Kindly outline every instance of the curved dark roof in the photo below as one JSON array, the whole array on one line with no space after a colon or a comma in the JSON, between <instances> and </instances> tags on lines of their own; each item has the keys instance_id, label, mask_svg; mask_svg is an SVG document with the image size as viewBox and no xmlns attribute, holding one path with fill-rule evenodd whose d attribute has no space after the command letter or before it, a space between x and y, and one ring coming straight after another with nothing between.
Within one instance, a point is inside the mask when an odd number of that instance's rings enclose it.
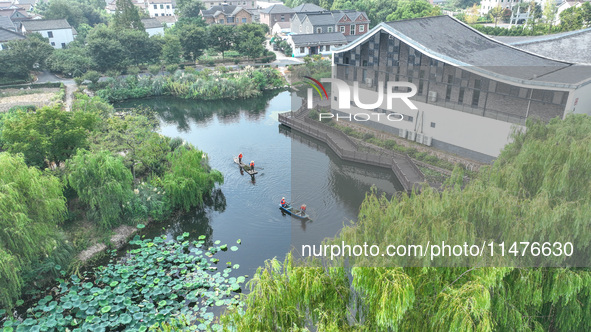
<instances>
[{"instance_id":1,"label":"curved dark roof","mask_svg":"<svg viewBox=\"0 0 591 332\"><path fill-rule=\"evenodd\" d=\"M484 35L450 16L444 15L384 23L380 24L356 41L340 49L347 50L357 45L381 30L388 32L415 49L431 57L456 66L464 66L473 71L507 80L516 81L526 84L537 82L545 85L560 84L576 84L591 80L591 66L579 66L575 69L571 68L574 64L567 62L554 60L512 47L492 39Z\"/></svg>"}]
</instances>

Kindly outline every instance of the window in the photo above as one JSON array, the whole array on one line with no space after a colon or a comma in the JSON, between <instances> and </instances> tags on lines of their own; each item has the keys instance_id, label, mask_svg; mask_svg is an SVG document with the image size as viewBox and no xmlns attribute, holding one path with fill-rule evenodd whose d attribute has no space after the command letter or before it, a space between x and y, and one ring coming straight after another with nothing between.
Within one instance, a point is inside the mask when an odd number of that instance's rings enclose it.
<instances>
[{"instance_id":1,"label":"window","mask_svg":"<svg viewBox=\"0 0 591 332\"><path fill-rule=\"evenodd\" d=\"M328 31L329 33L333 32L333 28L332 27L328 27Z\"/></svg>"},{"instance_id":2,"label":"window","mask_svg":"<svg viewBox=\"0 0 591 332\"><path fill-rule=\"evenodd\" d=\"M66 48L66 44L65 43L61 43L61 47L62 49Z\"/></svg>"},{"instance_id":3,"label":"window","mask_svg":"<svg viewBox=\"0 0 591 332\"><path fill-rule=\"evenodd\" d=\"M414 119L413 116L406 116L406 121L413 122Z\"/></svg>"},{"instance_id":4,"label":"window","mask_svg":"<svg viewBox=\"0 0 591 332\"><path fill-rule=\"evenodd\" d=\"M432 122L431 121L430 126L431 128L435 128L436 127L436 123Z\"/></svg>"},{"instance_id":5,"label":"window","mask_svg":"<svg viewBox=\"0 0 591 332\"><path fill-rule=\"evenodd\" d=\"M48 38L53 38L53 34L52 31L49 31L47 32Z\"/></svg>"},{"instance_id":6,"label":"window","mask_svg":"<svg viewBox=\"0 0 591 332\"><path fill-rule=\"evenodd\" d=\"M340 31L341 33L345 33L345 26L340 26Z\"/></svg>"},{"instance_id":7,"label":"window","mask_svg":"<svg viewBox=\"0 0 591 332\"><path fill-rule=\"evenodd\" d=\"M359 25L359 32L364 32L364 30L365 26L363 25Z\"/></svg>"},{"instance_id":8,"label":"window","mask_svg":"<svg viewBox=\"0 0 591 332\"><path fill-rule=\"evenodd\" d=\"M170 9L170 5L166 5L166 9Z\"/></svg>"},{"instance_id":9,"label":"window","mask_svg":"<svg viewBox=\"0 0 591 332\"><path fill-rule=\"evenodd\" d=\"M55 42L51 42L51 46L55 46Z\"/></svg>"},{"instance_id":10,"label":"window","mask_svg":"<svg viewBox=\"0 0 591 332\"><path fill-rule=\"evenodd\" d=\"M355 25L350 25L350 35L355 35Z\"/></svg>"},{"instance_id":11,"label":"window","mask_svg":"<svg viewBox=\"0 0 591 332\"><path fill-rule=\"evenodd\" d=\"M282 22L285 21L285 16L283 15L281 15L281 20Z\"/></svg>"},{"instance_id":12,"label":"window","mask_svg":"<svg viewBox=\"0 0 591 332\"><path fill-rule=\"evenodd\" d=\"M223 24L224 24L224 19L220 19L218 22L218 23Z\"/></svg>"},{"instance_id":13,"label":"window","mask_svg":"<svg viewBox=\"0 0 591 332\"><path fill-rule=\"evenodd\" d=\"M228 17L227 19L227 23L234 23L234 17Z\"/></svg>"},{"instance_id":14,"label":"window","mask_svg":"<svg viewBox=\"0 0 591 332\"><path fill-rule=\"evenodd\" d=\"M473 93L472 102L472 106L474 107L478 107L479 101L480 91L478 90L474 90Z\"/></svg>"},{"instance_id":15,"label":"window","mask_svg":"<svg viewBox=\"0 0 591 332\"><path fill-rule=\"evenodd\" d=\"M158 15L158 13L155 13L155 17L159 16Z\"/></svg>"},{"instance_id":16,"label":"window","mask_svg":"<svg viewBox=\"0 0 591 332\"><path fill-rule=\"evenodd\" d=\"M448 83L446 90L446 95L445 99L446 101L450 101L451 97L452 87L451 83L453 82L453 77L452 75L448 75L447 83Z\"/></svg>"},{"instance_id":17,"label":"window","mask_svg":"<svg viewBox=\"0 0 591 332\"><path fill-rule=\"evenodd\" d=\"M460 87L458 99L458 103L462 104L463 102L464 97L465 89L464 87Z\"/></svg>"},{"instance_id":18,"label":"window","mask_svg":"<svg viewBox=\"0 0 591 332\"><path fill-rule=\"evenodd\" d=\"M316 33L322 33L322 28L317 28L316 31Z\"/></svg>"},{"instance_id":19,"label":"window","mask_svg":"<svg viewBox=\"0 0 591 332\"><path fill-rule=\"evenodd\" d=\"M304 47L300 47L300 53L304 53L305 51Z\"/></svg>"},{"instance_id":20,"label":"window","mask_svg":"<svg viewBox=\"0 0 591 332\"><path fill-rule=\"evenodd\" d=\"M154 8L155 9L157 9L157 5L155 3Z\"/></svg>"},{"instance_id":21,"label":"window","mask_svg":"<svg viewBox=\"0 0 591 332\"><path fill-rule=\"evenodd\" d=\"M160 6L160 9L164 9L164 5L162 3Z\"/></svg>"},{"instance_id":22,"label":"window","mask_svg":"<svg viewBox=\"0 0 591 332\"><path fill-rule=\"evenodd\" d=\"M242 23L246 23L247 22L246 18L242 18Z\"/></svg>"}]
</instances>

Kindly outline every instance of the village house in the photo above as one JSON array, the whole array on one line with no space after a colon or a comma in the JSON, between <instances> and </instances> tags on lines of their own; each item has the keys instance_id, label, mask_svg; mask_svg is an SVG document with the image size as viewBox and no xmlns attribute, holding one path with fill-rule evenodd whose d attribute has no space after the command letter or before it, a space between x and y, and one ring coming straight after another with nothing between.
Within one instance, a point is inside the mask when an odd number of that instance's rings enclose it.
<instances>
[{"instance_id":1,"label":"village house","mask_svg":"<svg viewBox=\"0 0 591 332\"><path fill-rule=\"evenodd\" d=\"M287 7L282 4L274 4L269 7L259 11L260 19L259 17L260 23L265 24L271 28L273 27L275 23L280 22L290 22L292 15L296 12L291 8Z\"/></svg>"},{"instance_id":2,"label":"village house","mask_svg":"<svg viewBox=\"0 0 591 332\"><path fill-rule=\"evenodd\" d=\"M252 14L247 10L242 7L238 6L224 5L219 6L215 6L209 9L203 10L202 9L201 14L207 24L237 25L243 24L252 23Z\"/></svg>"},{"instance_id":3,"label":"village house","mask_svg":"<svg viewBox=\"0 0 591 332\"><path fill-rule=\"evenodd\" d=\"M292 34L286 38L292 49L294 57L301 57L318 54L323 55L330 55L337 48L343 45L347 44L347 39L341 32L332 32L330 33L308 34Z\"/></svg>"},{"instance_id":4,"label":"village house","mask_svg":"<svg viewBox=\"0 0 591 332\"><path fill-rule=\"evenodd\" d=\"M74 40L75 31L65 19L61 19L57 20L31 20L22 22L22 33L26 35L30 33L40 33L43 37L48 38L51 45L55 48L66 48L67 45Z\"/></svg>"}]
</instances>

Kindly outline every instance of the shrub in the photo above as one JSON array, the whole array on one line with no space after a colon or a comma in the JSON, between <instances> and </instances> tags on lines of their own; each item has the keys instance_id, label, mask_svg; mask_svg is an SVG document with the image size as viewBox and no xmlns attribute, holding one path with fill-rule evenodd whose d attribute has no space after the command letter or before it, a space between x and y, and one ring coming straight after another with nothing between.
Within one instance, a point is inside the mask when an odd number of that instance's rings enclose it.
<instances>
[{"instance_id":1,"label":"shrub","mask_svg":"<svg viewBox=\"0 0 591 332\"><path fill-rule=\"evenodd\" d=\"M91 70L92 71L88 71L84 76L84 79L87 80L91 81L94 84L96 84L99 80L101 76L97 71Z\"/></svg>"},{"instance_id":2,"label":"shrub","mask_svg":"<svg viewBox=\"0 0 591 332\"><path fill-rule=\"evenodd\" d=\"M129 75L133 75L135 76L139 74L140 72L140 68L136 66L130 66L132 67L128 67L127 72Z\"/></svg>"},{"instance_id":3,"label":"shrub","mask_svg":"<svg viewBox=\"0 0 591 332\"><path fill-rule=\"evenodd\" d=\"M175 70L177 70L179 66L176 64L170 64L165 67L167 72L168 72L172 74L173 73L177 71Z\"/></svg>"},{"instance_id":4,"label":"shrub","mask_svg":"<svg viewBox=\"0 0 591 332\"><path fill-rule=\"evenodd\" d=\"M84 78L79 76L78 77L74 77L74 80L77 86L81 86L83 84L84 80Z\"/></svg>"},{"instance_id":5,"label":"shrub","mask_svg":"<svg viewBox=\"0 0 591 332\"><path fill-rule=\"evenodd\" d=\"M158 75L159 74L161 70L161 66L159 65L150 65L148 68L149 72L154 76Z\"/></svg>"}]
</instances>

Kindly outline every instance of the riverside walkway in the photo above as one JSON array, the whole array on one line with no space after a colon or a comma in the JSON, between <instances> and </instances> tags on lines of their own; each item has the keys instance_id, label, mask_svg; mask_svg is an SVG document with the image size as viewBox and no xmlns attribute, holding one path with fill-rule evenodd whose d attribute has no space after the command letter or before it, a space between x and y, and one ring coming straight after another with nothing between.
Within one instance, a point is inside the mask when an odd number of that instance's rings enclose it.
<instances>
[{"instance_id":1,"label":"riverside walkway","mask_svg":"<svg viewBox=\"0 0 591 332\"><path fill-rule=\"evenodd\" d=\"M306 108L302 107L298 111L279 114L278 118L280 123L294 130L296 130L326 143L341 159L390 169L393 171L407 193L412 192L413 188L420 189L420 184L425 182L425 178L423 174L407 155L391 151L379 154L370 152L361 151L356 143L344 133L338 130L307 117Z\"/></svg>"}]
</instances>

